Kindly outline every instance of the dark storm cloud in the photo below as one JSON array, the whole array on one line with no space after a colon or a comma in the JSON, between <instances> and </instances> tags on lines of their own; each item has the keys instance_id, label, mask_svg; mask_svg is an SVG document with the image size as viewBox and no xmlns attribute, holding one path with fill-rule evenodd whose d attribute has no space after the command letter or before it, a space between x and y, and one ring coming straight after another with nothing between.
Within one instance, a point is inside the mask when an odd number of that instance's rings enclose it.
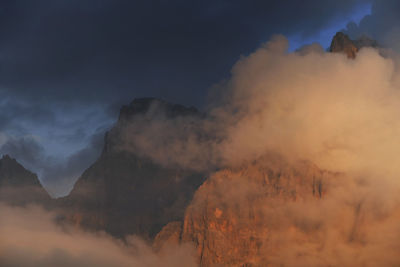
<instances>
[{"instance_id":1,"label":"dark storm cloud","mask_svg":"<svg viewBox=\"0 0 400 267\"><path fill-rule=\"evenodd\" d=\"M39 176L55 194L62 194L98 156L102 148L101 142L89 140L100 140L105 130L116 120L120 105L128 103L135 97L148 96L160 97L173 102L202 106L208 93L207 88L223 79L228 77L231 67L241 55L249 53L273 34L299 34L307 37L317 33L333 20L344 17L368 0L348 0L326 1L315 0L271 1L210 0L200 1L167 0L149 1L145 0L131 1L99 0L86 1L76 0L5 0L0 2L0 133L6 140L1 142L0 152L10 154Z\"/></svg>"},{"instance_id":2,"label":"dark storm cloud","mask_svg":"<svg viewBox=\"0 0 400 267\"><path fill-rule=\"evenodd\" d=\"M41 157L43 156L44 150L42 146L31 136L26 136L18 138L12 137L5 137L6 139L5 143L1 146L0 151L1 154L6 155L6 154L18 159L23 162L25 162L33 165L41 163Z\"/></svg>"},{"instance_id":3,"label":"dark storm cloud","mask_svg":"<svg viewBox=\"0 0 400 267\"><path fill-rule=\"evenodd\" d=\"M399 15L400 9L400 2L396 0L374 0L372 5L371 14L366 16L362 19L358 25L353 22L350 22L347 27L346 32L354 38L360 37L362 35L367 35L379 41L380 44L394 49L400 52L400 19Z\"/></svg>"},{"instance_id":4,"label":"dark storm cloud","mask_svg":"<svg viewBox=\"0 0 400 267\"><path fill-rule=\"evenodd\" d=\"M287 34L298 32L307 35L315 33L335 17L351 12L356 5L366 1L358 0L320 1L316 0L272 1L143 1L36 1L20 0L18 1L2 1L0 8L0 84L34 100L61 99L70 101L95 100L117 101L130 97L148 95L160 96L175 101L196 104L200 104L208 86L226 76L231 66L241 54L247 53L269 38L271 34L280 33Z\"/></svg>"},{"instance_id":5,"label":"dark storm cloud","mask_svg":"<svg viewBox=\"0 0 400 267\"><path fill-rule=\"evenodd\" d=\"M54 124L56 120L55 115L52 110L48 107L36 102L23 101L13 98L9 98L4 94L0 94L1 99L0 102L0 131L11 129L18 132L25 131L25 127L21 124L24 123L40 125L50 125Z\"/></svg>"}]
</instances>

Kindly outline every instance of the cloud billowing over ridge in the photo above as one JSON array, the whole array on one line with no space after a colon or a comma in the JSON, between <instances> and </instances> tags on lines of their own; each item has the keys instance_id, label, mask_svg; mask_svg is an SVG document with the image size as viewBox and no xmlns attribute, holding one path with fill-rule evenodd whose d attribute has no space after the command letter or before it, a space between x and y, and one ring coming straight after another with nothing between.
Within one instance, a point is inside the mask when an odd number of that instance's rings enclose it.
<instances>
[{"instance_id":1,"label":"cloud billowing over ridge","mask_svg":"<svg viewBox=\"0 0 400 267\"><path fill-rule=\"evenodd\" d=\"M124 148L146 156L161 164L211 171L220 168L224 169L211 175L210 183L222 181L220 187L202 186L203 194L207 205L215 205L224 213L237 206L245 210L250 206L256 215L265 220L259 225L260 251L265 253L267 262L278 265L292 265L317 266L326 264L358 266L363 264L367 266L399 264L397 251L400 232L397 226L400 207L400 169L398 162L400 123L400 85L396 59L384 57L375 48L362 48L354 60L341 53L329 53L314 45L293 53L287 53L288 44L284 37L277 36L248 56L241 59L233 66L231 79L220 85L221 99L212 105L206 119L186 118L155 118L149 125L139 124L141 131L128 131L124 138L131 145ZM263 164L269 164L268 155L278 155L291 166L301 161L309 162L335 175L325 177L322 183L325 193L321 200L317 200L311 195L304 194L294 181L297 192L296 201L285 201L279 197L268 197L268 187L253 181L259 179L272 179ZM226 220L240 221L253 230L251 220L236 214ZM217 139L202 139L196 135L200 131ZM194 210L205 210L201 203L194 202ZM283 177L287 178L279 165L272 165ZM143 119L139 117L131 124L132 129ZM196 127L184 127L188 122ZM299 176L301 181L308 177ZM278 249L272 255L271 249Z\"/></svg>"},{"instance_id":2,"label":"cloud billowing over ridge","mask_svg":"<svg viewBox=\"0 0 400 267\"><path fill-rule=\"evenodd\" d=\"M371 2L367 0L336 1L324 3L314 0L285 2L279 1L205 1L187 3L183 1L137 1L133 2L117 1L43 1L35 2L20 0L16 1L3 1L0 5L0 70L0 114L0 132L9 137L17 147L26 147L26 139L33 138L37 142L30 149L43 148L41 163L50 158L66 162L70 156L85 148L97 128L108 128L114 120L121 105L126 103L126 99L145 96L160 97L172 102L201 106L206 102L207 88L224 77L229 76L229 69L241 54L247 54L274 33L295 34L311 36L336 19L342 19L351 14L359 5ZM65 182L63 174L49 177L53 184ZM37 172L44 167L36 165L30 170ZM1 152L21 155L11 152L9 146ZM35 165L36 160L22 163L25 165ZM46 169L55 169L59 167L51 166ZM22 143L16 144L19 139Z\"/></svg>"},{"instance_id":3,"label":"cloud billowing over ridge","mask_svg":"<svg viewBox=\"0 0 400 267\"><path fill-rule=\"evenodd\" d=\"M219 85L220 97L210 107L207 118L181 117L171 119L160 116L153 119L150 124L139 124L147 118L138 116L125 136L125 141L131 145L124 148L146 156L161 164L211 171L216 167L224 169L211 175L208 182L200 188L192 204L200 216L209 215L205 224L211 222L225 228L223 222L232 221L231 228L238 224L239 234L243 228L261 231L256 233L260 241L260 251L265 253L266 262L279 266L302 266L343 265L356 266L397 265L400 261L398 254L400 231L398 225L400 210L400 169L397 156L400 150L400 83L397 57L382 56L376 48L362 48L353 61L344 54L326 52L320 47L313 45L292 53L287 52L288 45L285 37L277 36L248 56L240 59L233 67L231 79ZM288 201L279 194L275 195L269 191L271 185L261 183L264 179L273 180L268 168L275 169L283 187L282 192L286 192L286 178L297 194L294 201ZM332 174L321 177L308 177L307 172L295 171L291 179L281 165L284 161L290 167L300 162L309 162ZM311 186L305 179L321 178L324 192L319 200L309 193ZM279 155L282 161L269 163L268 155ZM219 217L230 212L232 217L212 219L214 207ZM199 138L199 132L217 139ZM253 228L252 220L245 216L254 217L258 228ZM141 131L133 131L135 124L140 125ZM302 192L301 184L306 186L306 193ZM223 245L216 237L216 246ZM232 215L232 210L243 212Z\"/></svg>"},{"instance_id":4,"label":"cloud billowing over ridge","mask_svg":"<svg viewBox=\"0 0 400 267\"><path fill-rule=\"evenodd\" d=\"M343 54L327 53L315 46L293 53L287 53L287 40L282 37L277 37L248 56L238 61L232 69L232 78L220 87L222 97L209 109L209 117L205 119L181 118L170 120L163 118L153 120L146 125L134 120L132 129L126 131L125 144L134 143L124 148L146 155L163 164L180 164L190 168L203 168L209 166L228 166L254 160L268 152L275 152L293 160L310 160L322 168L334 171L392 175L400 174L400 170L396 163L396 155L400 148L400 143L397 139L400 129L400 124L397 119L400 112L399 74L392 59L382 57L374 48L362 48L355 60L349 60ZM216 136L216 139L198 138L198 132L204 132L206 136ZM190 124L194 128L186 127L187 120L193 120ZM187 132L179 132L183 129Z\"/></svg>"},{"instance_id":5,"label":"cloud billowing over ridge","mask_svg":"<svg viewBox=\"0 0 400 267\"><path fill-rule=\"evenodd\" d=\"M306 200L281 206L281 214L267 206L260 206L266 218L273 217L280 227L270 240L279 244L289 256L270 259L277 263L293 264L298 259L292 252L304 252L305 247L312 253L321 253L321 248L315 246L322 244L323 259L307 258L308 254L303 257L308 266L331 262L364 263L373 264L382 262L381 255L388 255L384 260L389 264L398 264L397 250L399 231L397 224L400 207L399 193L400 189L400 170L397 160L400 144L398 137L400 133L400 83L396 59L382 56L373 48L362 48L353 61L345 55L325 52L317 46L306 47L295 53L287 53L288 44L284 37L277 36L248 56L240 59L232 69L231 78L219 85L219 98L213 102L208 111L209 117L203 118L190 117L169 119L164 117L154 118L149 125L145 118L138 116L123 137L129 145L122 148L148 157L161 164L208 171L217 168L229 167L233 169L258 160L268 153L278 154L290 163L305 160L314 163L320 168L344 175L320 202ZM241 174L233 191L241 196L247 196L248 181L246 176ZM355 242L346 238L353 227L357 227ZM221 192L229 204L229 198L238 196ZM290 233L292 225L303 231ZM131 131L137 126L140 131Z\"/></svg>"}]
</instances>

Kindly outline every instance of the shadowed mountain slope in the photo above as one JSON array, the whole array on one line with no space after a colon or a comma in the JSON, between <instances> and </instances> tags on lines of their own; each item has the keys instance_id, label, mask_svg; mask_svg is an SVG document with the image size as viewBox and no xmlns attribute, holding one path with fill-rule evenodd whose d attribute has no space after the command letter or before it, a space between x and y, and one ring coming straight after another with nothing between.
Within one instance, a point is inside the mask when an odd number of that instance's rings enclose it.
<instances>
[{"instance_id":1,"label":"shadowed mountain slope","mask_svg":"<svg viewBox=\"0 0 400 267\"><path fill-rule=\"evenodd\" d=\"M128 234L136 234L146 238L151 238L166 224L171 221L183 219L184 211L194 192L205 179L203 174L177 167L173 168L163 166L154 162L150 159L135 153L135 151L122 149L126 146L123 136L129 135L129 131L135 126L135 118L145 116L149 121L161 115L166 118L189 117L202 115L194 108L187 108L180 105L176 105L154 98L134 99L130 105L121 108L119 119L114 128L106 134L104 149L98 160L83 173L68 196L59 200L63 209L67 211L67 218L75 224L96 230L105 230L116 237L122 237Z\"/></svg>"},{"instance_id":2,"label":"shadowed mountain slope","mask_svg":"<svg viewBox=\"0 0 400 267\"><path fill-rule=\"evenodd\" d=\"M4 155L0 160L0 201L14 205L25 205L34 203L41 204L46 206L50 204L51 198L40 183L36 175L27 170L14 159L7 155Z\"/></svg>"}]
</instances>

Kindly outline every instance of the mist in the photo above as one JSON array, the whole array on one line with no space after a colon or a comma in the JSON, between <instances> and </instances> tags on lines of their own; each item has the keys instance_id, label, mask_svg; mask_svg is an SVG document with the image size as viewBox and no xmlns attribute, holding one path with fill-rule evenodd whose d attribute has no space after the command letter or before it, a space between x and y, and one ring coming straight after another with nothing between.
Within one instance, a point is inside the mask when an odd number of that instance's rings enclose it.
<instances>
[{"instance_id":1,"label":"mist","mask_svg":"<svg viewBox=\"0 0 400 267\"><path fill-rule=\"evenodd\" d=\"M247 57L243 57L233 66L230 79L215 86L217 98L212 98L205 118L156 118L150 125L139 124L141 130L124 136L125 140L135 145L122 148L134 151L166 166L177 165L183 168L200 169L211 174L209 180L198 190L188 211L189 221L196 221L196 212L205 206L219 214L228 214L225 222L232 226L230 232L223 236L227 239L241 229L240 222L245 223L246 229L254 227L260 240L260 257L273 266L318 266L329 265L362 266L397 265L400 231L398 225L400 206L400 168L398 162L398 154L400 150L400 116L399 74L396 57L383 56L376 48L362 48L353 61L344 54L326 52L318 45L307 46L293 53L287 52L288 42L284 36L276 36ZM328 175L323 175L321 199L312 197L311 188L306 187L314 177L302 169L296 169L286 176L282 166L298 166L298 162L308 162ZM281 195L275 196L263 181L271 178L270 169L278 171L285 189ZM294 200L284 196L290 189L292 185L297 196ZM246 220L249 213L259 221ZM209 138L198 138L199 131ZM293 179L300 181L298 186L293 186ZM193 127L184 127L188 120ZM280 160L271 162L272 155ZM214 218L213 212L206 218ZM252 211L246 212L248 207L252 207ZM227 244L234 244L231 239ZM214 169L225 169L218 172Z\"/></svg>"},{"instance_id":2,"label":"mist","mask_svg":"<svg viewBox=\"0 0 400 267\"><path fill-rule=\"evenodd\" d=\"M2 266L27 266L31 267L62 266L99 266L103 267L120 266L181 266L196 266L192 245L171 246L155 253L149 244L137 237L133 236L126 237L124 241L115 239L103 232L86 232L79 228L57 223L57 213L49 212L38 206L14 207L0 203L0 237L0 261Z\"/></svg>"},{"instance_id":3,"label":"mist","mask_svg":"<svg viewBox=\"0 0 400 267\"><path fill-rule=\"evenodd\" d=\"M400 168L395 157L400 149L400 123L398 119L400 112L399 76L393 60L380 55L377 50L370 48L362 48L355 60L349 60L345 55L325 52L318 46L306 47L297 52L287 53L288 43L284 36L277 36L250 55L239 60L232 69L230 79L216 86L219 95L218 99L211 99L206 117L179 117L174 119L151 115L151 111L143 116L138 115L124 133L123 139L125 144L132 144L121 148L144 155L164 165L179 164L186 168L199 168L233 166L254 160L267 153L273 152L282 155L289 160L309 160L324 169L349 173L367 173L371 175L398 176Z\"/></svg>"}]
</instances>

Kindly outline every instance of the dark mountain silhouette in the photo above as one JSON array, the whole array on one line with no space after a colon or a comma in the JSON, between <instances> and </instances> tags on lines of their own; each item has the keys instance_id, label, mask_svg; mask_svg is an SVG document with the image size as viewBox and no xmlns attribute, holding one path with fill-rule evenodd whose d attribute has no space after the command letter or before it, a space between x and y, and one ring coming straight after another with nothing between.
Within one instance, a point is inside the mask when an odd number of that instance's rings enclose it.
<instances>
[{"instance_id":1,"label":"dark mountain silhouette","mask_svg":"<svg viewBox=\"0 0 400 267\"><path fill-rule=\"evenodd\" d=\"M155 163L151 160L118 148L124 145L121 136L129 130L127 126L135 116L141 116L147 114L151 108L152 116L162 114L170 119L180 116L197 116L201 115L196 109L173 104L154 98L135 99L131 104L121 108L119 119L114 128L106 134L104 149L98 160L83 173L68 196L57 200L66 212L66 219L76 224L91 229L104 230L115 236L120 237L130 234L136 234L146 238L152 238L166 224L171 221L183 219L184 211L196 189L201 185L205 178L203 174L179 168L167 168Z\"/></svg>"},{"instance_id":2,"label":"dark mountain silhouette","mask_svg":"<svg viewBox=\"0 0 400 267\"><path fill-rule=\"evenodd\" d=\"M0 160L0 201L14 205L25 205L34 203L38 204L42 204L46 206L50 203L51 199L47 192L42 186L37 176L26 169L14 159L7 155L4 155Z\"/></svg>"}]
</instances>

